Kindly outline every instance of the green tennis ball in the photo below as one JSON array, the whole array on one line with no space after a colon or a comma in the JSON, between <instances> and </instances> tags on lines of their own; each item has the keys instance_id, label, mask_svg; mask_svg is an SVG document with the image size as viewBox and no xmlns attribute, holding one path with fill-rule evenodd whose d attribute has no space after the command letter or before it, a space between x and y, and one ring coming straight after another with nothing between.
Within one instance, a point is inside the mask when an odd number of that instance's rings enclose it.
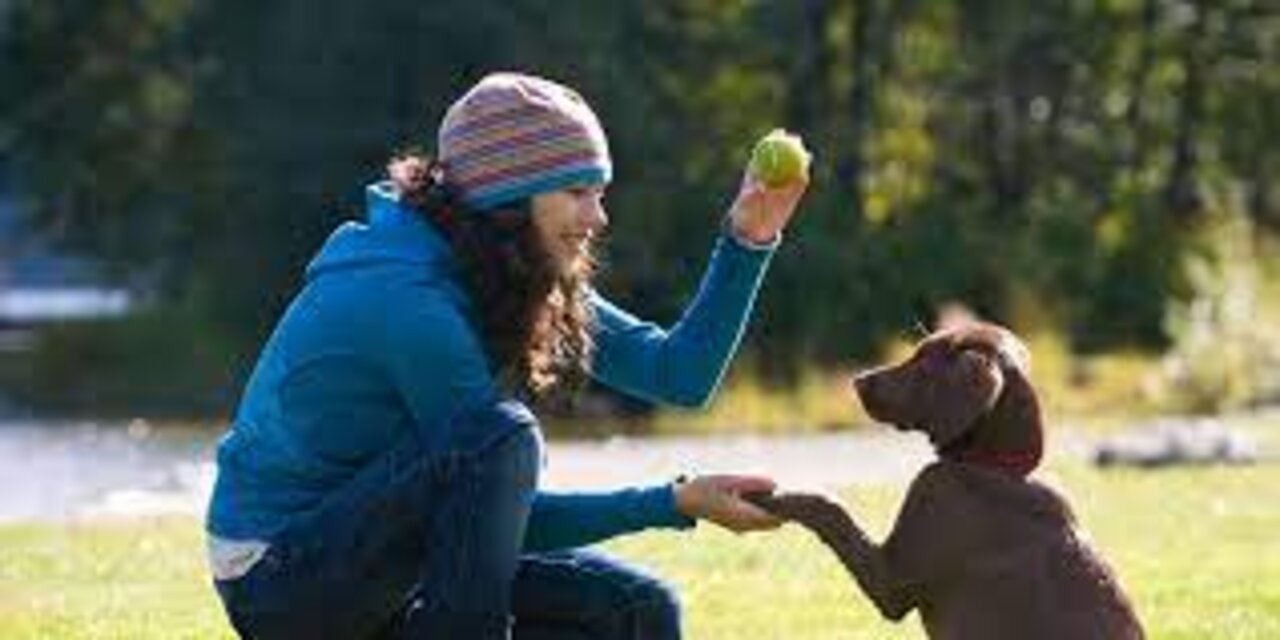
<instances>
[{"instance_id":1,"label":"green tennis ball","mask_svg":"<svg viewBox=\"0 0 1280 640\"><path fill-rule=\"evenodd\" d=\"M810 161L810 154L805 148L801 138L782 129L775 129L755 143L749 166L750 173L769 188L777 188L803 179L807 174Z\"/></svg>"}]
</instances>

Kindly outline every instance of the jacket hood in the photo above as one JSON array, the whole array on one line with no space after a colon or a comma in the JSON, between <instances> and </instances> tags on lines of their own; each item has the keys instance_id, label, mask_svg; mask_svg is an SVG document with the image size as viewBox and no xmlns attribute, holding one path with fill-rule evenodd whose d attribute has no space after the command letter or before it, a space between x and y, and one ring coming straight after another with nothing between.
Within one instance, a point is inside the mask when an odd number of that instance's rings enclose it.
<instances>
[{"instance_id":1,"label":"jacket hood","mask_svg":"<svg viewBox=\"0 0 1280 640\"><path fill-rule=\"evenodd\" d=\"M366 186L366 221L347 221L334 230L306 269L306 280L310 281L332 273L362 269L395 266L411 267L425 272L450 270L453 262L452 252L447 242L430 224L400 200L399 195L390 182L383 181Z\"/></svg>"}]
</instances>

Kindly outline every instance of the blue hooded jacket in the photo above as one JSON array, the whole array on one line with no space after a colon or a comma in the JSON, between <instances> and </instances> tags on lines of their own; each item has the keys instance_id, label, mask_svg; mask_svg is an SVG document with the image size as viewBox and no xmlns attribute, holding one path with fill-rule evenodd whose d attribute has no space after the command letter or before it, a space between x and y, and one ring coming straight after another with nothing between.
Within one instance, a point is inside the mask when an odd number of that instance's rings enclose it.
<instances>
[{"instance_id":1,"label":"blue hooded jacket","mask_svg":"<svg viewBox=\"0 0 1280 640\"><path fill-rule=\"evenodd\" d=\"M218 472L206 526L216 538L266 541L414 430L430 454L481 447L522 425L518 422L450 420L457 413L501 398L473 325L469 299L458 281L452 251L442 235L401 201L388 183L377 183L367 188L368 223L348 222L336 229L306 270L305 283L262 350L232 424L217 451ZM711 397L739 341L773 247L748 247L725 235L719 240L699 292L670 331L637 319L593 292L597 325L591 375L607 385L653 401L698 407ZM573 547L652 526L684 527L693 524L676 511L670 485L602 493L538 493L532 509L524 546L529 550Z\"/></svg>"}]
</instances>

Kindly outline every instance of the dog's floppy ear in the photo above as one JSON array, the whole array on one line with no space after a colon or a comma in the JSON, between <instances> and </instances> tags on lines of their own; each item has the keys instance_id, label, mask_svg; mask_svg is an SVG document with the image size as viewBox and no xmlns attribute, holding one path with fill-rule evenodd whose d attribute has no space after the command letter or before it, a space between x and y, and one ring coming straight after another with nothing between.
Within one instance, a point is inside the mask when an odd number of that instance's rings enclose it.
<instances>
[{"instance_id":1,"label":"dog's floppy ear","mask_svg":"<svg viewBox=\"0 0 1280 640\"><path fill-rule=\"evenodd\" d=\"M963 435L986 413L991 410L1002 393L1005 382L1004 374L996 358L973 349L964 349L957 353L937 392L937 402L933 409L936 413L930 421L933 427L930 434L935 446L945 446Z\"/></svg>"}]
</instances>

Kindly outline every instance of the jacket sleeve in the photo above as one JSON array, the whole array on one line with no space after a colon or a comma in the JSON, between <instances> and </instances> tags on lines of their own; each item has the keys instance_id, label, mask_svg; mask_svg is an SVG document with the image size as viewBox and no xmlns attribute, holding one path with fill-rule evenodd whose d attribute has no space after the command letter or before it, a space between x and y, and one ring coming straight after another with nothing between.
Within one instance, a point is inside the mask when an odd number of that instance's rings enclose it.
<instances>
[{"instance_id":1,"label":"jacket sleeve","mask_svg":"<svg viewBox=\"0 0 1280 640\"><path fill-rule=\"evenodd\" d=\"M764 273L777 245L749 246L725 233L718 240L697 293L678 321L669 329L638 319L592 291L592 298L597 324L592 375L613 388L648 400L692 407L703 406L713 395L742 336Z\"/></svg>"},{"instance_id":2,"label":"jacket sleeve","mask_svg":"<svg viewBox=\"0 0 1280 640\"><path fill-rule=\"evenodd\" d=\"M470 420L464 412L471 408L497 404L501 395L489 372L480 342L458 307L436 290L397 290L396 299L384 316L383 350L394 383L429 446L436 451L454 448L476 448L500 434L498 425L511 423L503 420ZM535 495L525 533L525 547L531 550L569 548L597 542L626 533L654 527L692 527L694 522L676 511L671 485L593 493L557 493L539 492Z\"/></svg>"},{"instance_id":3,"label":"jacket sleeve","mask_svg":"<svg viewBox=\"0 0 1280 640\"><path fill-rule=\"evenodd\" d=\"M468 432L467 425L450 419L454 414L468 408L496 402L500 395L490 373L486 357L478 337L468 323L460 308L444 291L428 286L401 286L388 294L395 298L385 307L380 349L393 384L430 450L441 451L482 445L486 434ZM469 425L476 430L483 425Z\"/></svg>"},{"instance_id":4,"label":"jacket sleeve","mask_svg":"<svg viewBox=\"0 0 1280 640\"><path fill-rule=\"evenodd\" d=\"M603 541L616 536L652 528L688 529L696 525L694 520L676 511L673 486L667 484L644 488L633 488L597 493L539 492L534 499L524 541L524 551L537 552L579 547Z\"/></svg>"}]
</instances>

